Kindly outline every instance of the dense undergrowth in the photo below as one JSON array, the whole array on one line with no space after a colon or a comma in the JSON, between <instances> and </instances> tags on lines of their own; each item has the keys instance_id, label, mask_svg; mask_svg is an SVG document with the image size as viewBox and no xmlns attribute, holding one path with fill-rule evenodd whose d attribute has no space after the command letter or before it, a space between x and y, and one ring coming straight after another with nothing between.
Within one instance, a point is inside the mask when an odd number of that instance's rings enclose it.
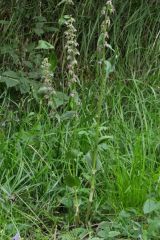
<instances>
[{"instance_id":1,"label":"dense undergrowth","mask_svg":"<svg viewBox=\"0 0 160 240\"><path fill-rule=\"evenodd\" d=\"M97 50L97 43L101 38L103 18L101 13L106 1L87 0L75 1L73 5L63 1L48 0L44 1L12 1L0 1L0 29L1 33L0 62L1 103L0 112L0 239L11 239L16 233L20 233L23 239L96 239L159 239L160 201L160 75L159 65L160 53L160 1L130 0L123 3L117 0L113 1L115 12L110 17L111 22L107 49L105 53ZM66 30L70 25L70 13L75 20L74 26L77 31L74 39L79 44L77 52L72 60L79 61L71 69L75 73L69 72L67 66L68 62L66 47ZM101 60L101 53L105 64L105 68L111 73L104 76L103 65L99 64ZM104 93L101 99L100 86L105 77ZM89 197L93 189L93 198L90 205ZM75 77L78 82L71 81ZM101 115L97 119L97 112ZM92 158L96 159L95 165Z\"/></svg>"}]
</instances>

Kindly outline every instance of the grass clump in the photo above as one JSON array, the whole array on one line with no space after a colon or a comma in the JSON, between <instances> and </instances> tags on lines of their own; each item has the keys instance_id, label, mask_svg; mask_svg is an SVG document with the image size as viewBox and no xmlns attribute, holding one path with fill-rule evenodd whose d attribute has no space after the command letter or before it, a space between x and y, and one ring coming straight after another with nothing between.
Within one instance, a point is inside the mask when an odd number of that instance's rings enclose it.
<instances>
[{"instance_id":1,"label":"grass clump","mask_svg":"<svg viewBox=\"0 0 160 240\"><path fill-rule=\"evenodd\" d=\"M0 239L9 239L19 233L23 239L122 239L157 239L159 235L159 218L160 204L159 183L160 124L159 59L159 20L158 1L129 1L123 4L118 1L114 0L115 11L112 16L113 9L112 2L100 1L49 1L42 2L37 0L33 3L22 1L13 1L9 4L3 1L0 4L1 14L0 27L2 31L1 39L0 60L1 64L0 73L1 90L0 101L0 165L1 169L0 182Z\"/></svg>"}]
</instances>

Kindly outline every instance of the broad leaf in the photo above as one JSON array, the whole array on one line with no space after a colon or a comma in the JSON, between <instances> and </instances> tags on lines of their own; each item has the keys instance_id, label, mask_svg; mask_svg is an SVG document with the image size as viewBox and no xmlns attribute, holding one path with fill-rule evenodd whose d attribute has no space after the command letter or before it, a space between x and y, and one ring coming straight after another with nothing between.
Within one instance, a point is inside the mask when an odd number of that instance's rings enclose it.
<instances>
[{"instance_id":1,"label":"broad leaf","mask_svg":"<svg viewBox=\"0 0 160 240\"><path fill-rule=\"evenodd\" d=\"M54 103L56 109L57 108L65 104L66 104L69 99L69 98L65 93L58 91L53 95L53 99Z\"/></svg>"},{"instance_id":2,"label":"broad leaf","mask_svg":"<svg viewBox=\"0 0 160 240\"><path fill-rule=\"evenodd\" d=\"M78 177L76 176L69 175L65 177L64 181L66 185L72 188L75 187L79 187L80 185L80 181Z\"/></svg>"},{"instance_id":3,"label":"broad leaf","mask_svg":"<svg viewBox=\"0 0 160 240\"><path fill-rule=\"evenodd\" d=\"M109 226L106 226L106 227L102 229L100 228L98 232L97 233L98 236L104 239L108 239L110 229Z\"/></svg>"},{"instance_id":4,"label":"broad leaf","mask_svg":"<svg viewBox=\"0 0 160 240\"><path fill-rule=\"evenodd\" d=\"M49 62L51 66L50 65L50 69L53 73L54 72L57 66L57 58L55 52L52 52L49 56Z\"/></svg>"},{"instance_id":5,"label":"broad leaf","mask_svg":"<svg viewBox=\"0 0 160 240\"><path fill-rule=\"evenodd\" d=\"M76 114L76 111L66 111L68 112L64 112L61 116L61 118L60 116L61 120L73 120L71 119L75 118Z\"/></svg>"},{"instance_id":6,"label":"broad leaf","mask_svg":"<svg viewBox=\"0 0 160 240\"><path fill-rule=\"evenodd\" d=\"M144 214L148 214L156 210L160 209L160 203L153 199L149 199L144 203L143 210Z\"/></svg>"},{"instance_id":7,"label":"broad leaf","mask_svg":"<svg viewBox=\"0 0 160 240\"><path fill-rule=\"evenodd\" d=\"M31 83L33 82L28 79L29 78L22 77L21 76L19 80L20 80L19 88L21 93L24 94L30 91L30 83Z\"/></svg>"},{"instance_id":8,"label":"broad leaf","mask_svg":"<svg viewBox=\"0 0 160 240\"><path fill-rule=\"evenodd\" d=\"M0 75L0 82L4 82L8 88L17 86L19 83L18 76L16 72L12 71L7 71L3 73L1 77Z\"/></svg>"},{"instance_id":9,"label":"broad leaf","mask_svg":"<svg viewBox=\"0 0 160 240\"><path fill-rule=\"evenodd\" d=\"M120 232L118 231L110 231L108 235L109 236L107 237L114 238L120 235Z\"/></svg>"},{"instance_id":10,"label":"broad leaf","mask_svg":"<svg viewBox=\"0 0 160 240\"><path fill-rule=\"evenodd\" d=\"M36 48L37 49L44 49L46 50L50 49L54 49L54 46L48 42L43 40L39 40L38 45Z\"/></svg>"}]
</instances>

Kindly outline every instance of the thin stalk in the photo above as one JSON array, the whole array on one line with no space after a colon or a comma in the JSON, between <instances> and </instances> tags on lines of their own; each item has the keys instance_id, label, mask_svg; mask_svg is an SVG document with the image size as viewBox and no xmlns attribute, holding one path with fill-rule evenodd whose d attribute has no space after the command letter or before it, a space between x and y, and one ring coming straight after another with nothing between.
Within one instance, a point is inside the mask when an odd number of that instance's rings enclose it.
<instances>
[{"instance_id":1,"label":"thin stalk","mask_svg":"<svg viewBox=\"0 0 160 240\"><path fill-rule=\"evenodd\" d=\"M109 35L108 37L108 32L110 25L110 20L109 15L113 13L114 11L113 5L111 0L108 0L102 11L102 15L104 16L104 19L101 25L101 30L97 45L97 72L96 70L97 76L98 81L99 79L100 85L99 96L97 106L97 113L95 117L96 122L95 131L95 136L92 155L92 168L90 184L91 184L89 198L87 210L86 221L87 223L89 219L91 214L91 209L94 197L95 190L96 186L96 180L97 164L98 150L99 134L100 136L99 130L101 121L102 105L105 93L106 83L107 77L109 76L109 72L107 73L105 67L106 69L105 63L106 65L106 49L108 46L108 41Z\"/></svg>"},{"instance_id":2,"label":"thin stalk","mask_svg":"<svg viewBox=\"0 0 160 240\"><path fill-rule=\"evenodd\" d=\"M74 202L75 200L74 205L75 209L75 213L74 220L75 218L75 223L77 226L80 222L79 209L79 208L78 193L77 195L78 188L77 190L77 188L74 190L75 196Z\"/></svg>"},{"instance_id":3,"label":"thin stalk","mask_svg":"<svg viewBox=\"0 0 160 240\"><path fill-rule=\"evenodd\" d=\"M100 69L99 73L101 73L101 79L100 92L98 101L97 106L97 113L95 117L96 122L95 131L95 135L94 148L92 156L92 168L91 181L91 185L89 199L87 213L86 217L86 221L87 223L91 214L91 208L93 201L95 189L96 180L97 164L98 151L99 133L100 124L102 109L102 105L104 97L105 91L106 82L107 78L106 77L106 73L105 76L102 69Z\"/></svg>"}]
</instances>

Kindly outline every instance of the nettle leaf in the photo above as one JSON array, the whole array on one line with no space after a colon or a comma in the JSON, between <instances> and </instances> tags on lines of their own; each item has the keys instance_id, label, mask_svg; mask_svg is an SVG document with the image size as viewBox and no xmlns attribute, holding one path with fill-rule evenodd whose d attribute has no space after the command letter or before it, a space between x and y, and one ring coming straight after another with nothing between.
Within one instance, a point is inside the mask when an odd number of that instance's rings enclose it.
<instances>
[{"instance_id":1,"label":"nettle leaf","mask_svg":"<svg viewBox=\"0 0 160 240\"><path fill-rule=\"evenodd\" d=\"M160 209L160 202L157 201L153 199L149 199L144 203L143 210L144 214L148 214L159 209Z\"/></svg>"},{"instance_id":2,"label":"nettle leaf","mask_svg":"<svg viewBox=\"0 0 160 240\"><path fill-rule=\"evenodd\" d=\"M98 236L104 239L108 239L109 233L109 227L104 228L106 229L100 229L97 234Z\"/></svg>"},{"instance_id":3,"label":"nettle leaf","mask_svg":"<svg viewBox=\"0 0 160 240\"><path fill-rule=\"evenodd\" d=\"M107 237L114 238L120 235L120 232L118 231L110 231L108 235L109 236Z\"/></svg>"},{"instance_id":4,"label":"nettle leaf","mask_svg":"<svg viewBox=\"0 0 160 240\"><path fill-rule=\"evenodd\" d=\"M54 49L54 46L48 42L43 40L39 40L38 45L36 48L37 49L44 49L46 50L50 49Z\"/></svg>"},{"instance_id":5,"label":"nettle leaf","mask_svg":"<svg viewBox=\"0 0 160 240\"><path fill-rule=\"evenodd\" d=\"M75 118L76 114L76 111L68 111L66 112L65 112L60 116L61 120L73 120L71 119Z\"/></svg>"},{"instance_id":6,"label":"nettle leaf","mask_svg":"<svg viewBox=\"0 0 160 240\"><path fill-rule=\"evenodd\" d=\"M7 88L10 88L15 87L17 91L18 90L23 94L29 92L30 90L30 86L33 86L35 89L35 85L38 85L38 82L34 81L34 79L30 80L27 76L26 78L26 73L21 71L14 72L14 71L9 70L5 72L0 77L0 82L2 82L6 84Z\"/></svg>"},{"instance_id":7,"label":"nettle leaf","mask_svg":"<svg viewBox=\"0 0 160 240\"><path fill-rule=\"evenodd\" d=\"M88 234L88 229L87 229L83 227L77 227L79 228L74 228L72 231L73 235L74 233L75 239L85 239L85 238Z\"/></svg>"},{"instance_id":8,"label":"nettle leaf","mask_svg":"<svg viewBox=\"0 0 160 240\"><path fill-rule=\"evenodd\" d=\"M8 70L10 71L7 71L2 74L2 76L0 76L0 82L4 82L6 84L7 88L14 87L18 85L19 83L18 74L16 72L12 71Z\"/></svg>"},{"instance_id":9,"label":"nettle leaf","mask_svg":"<svg viewBox=\"0 0 160 240\"><path fill-rule=\"evenodd\" d=\"M24 94L30 91L30 83L32 83L28 78L22 77L18 80L20 80L19 88L21 93Z\"/></svg>"},{"instance_id":10,"label":"nettle leaf","mask_svg":"<svg viewBox=\"0 0 160 240\"><path fill-rule=\"evenodd\" d=\"M67 186L72 188L75 187L79 187L80 185L80 181L78 177L76 176L69 175L65 177L64 182Z\"/></svg>"},{"instance_id":11,"label":"nettle leaf","mask_svg":"<svg viewBox=\"0 0 160 240\"><path fill-rule=\"evenodd\" d=\"M53 102L53 105L55 109L66 104L68 102L69 98L65 93L58 91L57 91L53 94L52 98Z\"/></svg>"}]
</instances>

